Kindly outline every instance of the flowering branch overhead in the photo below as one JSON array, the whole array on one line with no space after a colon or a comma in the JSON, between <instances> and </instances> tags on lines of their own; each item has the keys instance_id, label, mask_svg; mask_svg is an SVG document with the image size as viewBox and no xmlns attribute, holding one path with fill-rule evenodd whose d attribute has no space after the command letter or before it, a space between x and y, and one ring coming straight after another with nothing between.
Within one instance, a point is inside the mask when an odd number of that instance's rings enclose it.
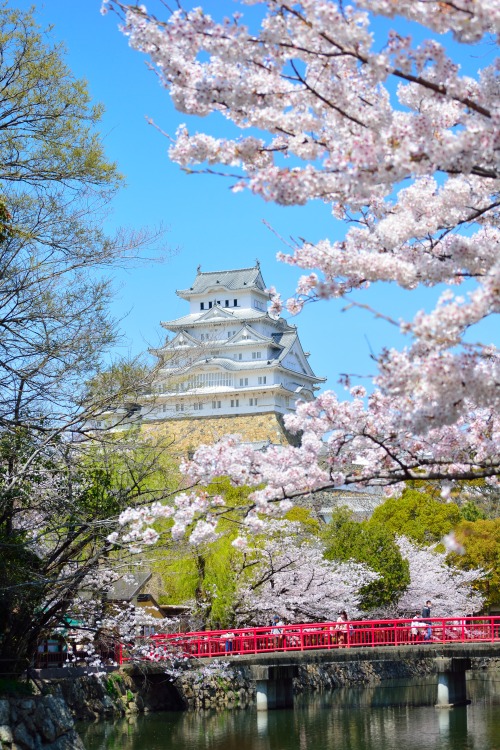
<instances>
[{"instance_id":1,"label":"flowering branch overhead","mask_svg":"<svg viewBox=\"0 0 500 750\"><path fill-rule=\"evenodd\" d=\"M493 46L487 47L483 69L466 75L437 37L450 31L461 48L497 37L500 26L500 9L487 0L446 2L359 0L348 7L334 0L255 0L250 4L261 7L261 29L245 26L240 13L219 23L201 8L173 11L165 21L158 20L143 7L110 0L103 6L123 13L129 45L147 55L177 109L190 116L222 115L240 131L235 139L193 132L181 124L168 153L182 168L241 173L233 189L247 189L271 202L299 206L317 198L330 206L333 216L347 223L343 240L306 241L279 258L289 264L307 270L287 308L295 315L307 301L344 296L378 282L392 282L409 291L420 286L440 288L435 309L418 312L412 320L396 322L409 341L405 350L384 349L370 395L356 388L345 403L329 392L285 419L288 430L303 434L302 446L253 454L232 442L200 449L185 471L198 480L227 473L236 484L267 485L253 494L256 512L274 512L296 494L347 483L395 485L410 478L459 479L482 477L493 483L500 472L500 360L497 346L473 340L476 326L500 311L499 155L500 89L498 61L486 62ZM428 38L418 44L395 29L379 38L395 14L426 29ZM277 293L270 312L279 314L284 304ZM386 17L383 25L373 23L377 15Z\"/></svg>"}]
</instances>

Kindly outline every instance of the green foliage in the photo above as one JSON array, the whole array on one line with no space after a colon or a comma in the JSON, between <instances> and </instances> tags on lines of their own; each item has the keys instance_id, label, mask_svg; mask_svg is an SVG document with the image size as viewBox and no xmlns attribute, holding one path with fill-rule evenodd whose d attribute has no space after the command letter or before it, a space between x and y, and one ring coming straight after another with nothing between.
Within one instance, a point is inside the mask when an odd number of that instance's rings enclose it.
<instances>
[{"instance_id":1,"label":"green foliage","mask_svg":"<svg viewBox=\"0 0 500 750\"><path fill-rule=\"evenodd\" d=\"M394 534L382 524L367 522L360 523L353 520L350 511L344 507L334 511L331 521L323 533L326 549L325 555L326 559L346 562L350 560L365 564L381 575L380 579L369 584L363 588L362 606L366 610L387 605L396 600L410 582L409 567L408 562L403 559L394 538Z\"/></svg>"},{"instance_id":2,"label":"green foliage","mask_svg":"<svg viewBox=\"0 0 500 750\"><path fill-rule=\"evenodd\" d=\"M478 505L473 499L468 499L460 508L460 514L463 520L473 522L479 520L486 520L486 514Z\"/></svg>"},{"instance_id":3,"label":"green foliage","mask_svg":"<svg viewBox=\"0 0 500 750\"><path fill-rule=\"evenodd\" d=\"M3 105L0 112L0 181L24 182L36 186L52 181L71 183L82 180L95 186L115 186L119 178L116 167L105 158L100 138L93 131L93 126L101 119L102 107L91 105L86 82L74 78L64 61L62 46L47 43L31 12L11 9L4 3L0 8L0 46L2 53L0 68L0 83Z\"/></svg>"},{"instance_id":4,"label":"green foliage","mask_svg":"<svg viewBox=\"0 0 500 750\"><path fill-rule=\"evenodd\" d=\"M498 606L500 602L500 518L486 520L480 519L474 522L464 520L459 523L455 529L455 535L457 539L464 547L466 552L462 555L450 554L448 558L453 565L465 570L473 568L482 567L488 574L486 580L478 581L475 586L486 596L485 606L488 607L494 604Z\"/></svg>"},{"instance_id":5,"label":"green foliage","mask_svg":"<svg viewBox=\"0 0 500 750\"><path fill-rule=\"evenodd\" d=\"M233 606L238 584L238 571L241 565L241 553L232 546L231 542L235 535L228 534L209 544L205 544L198 548L178 550L171 553L169 562L161 566L163 576L164 588L169 594L160 601L164 604L178 604L194 602L205 627L232 627Z\"/></svg>"},{"instance_id":6,"label":"green foliage","mask_svg":"<svg viewBox=\"0 0 500 750\"><path fill-rule=\"evenodd\" d=\"M4 678L0 678L0 696L28 696L34 694L34 685L30 682L22 682L18 680Z\"/></svg>"},{"instance_id":7,"label":"green foliage","mask_svg":"<svg viewBox=\"0 0 500 750\"><path fill-rule=\"evenodd\" d=\"M241 526L241 511L245 506L249 506L248 496L255 488L243 487L234 487L227 478L222 477L208 485L205 489L210 496L219 495L224 497L226 505L219 522L220 537L214 542L187 549L185 545L170 548L162 562L154 564L155 570L161 574L163 581L163 588L168 594L160 599L162 604L175 604L194 603L196 615L205 627L232 627L234 623L234 606L243 575L242 568L243 554L232 545L232 541L239 535ZM304 515L304 523L309 523L308 516Z\"/></svg>"},{"instance_id":8,"label":"green foliage","mask_svg":"<svg viewBox=\"0 0 500 750\"><path fill-rule=\"evenodd\" d=\"M299 506L295 506L285 514L285 519L292 522L297 522L301 524L305 530L315 535L317 535L320 529L320 524L316 519L312 517L311 512L307 509Z\"/></svg>"},{"instance_id":9,"label":"green foliage","mask_svg":"<svg viewBox=\"0 0 500 750\"><path fill-rule=\"evenodd\" d=\"M442 537L453 529L460 520L460 511L454 503L445 503L424 492L414 489L406 488L400 498L390 498L376 508L368 524L373 525L383 525L386 529L394 534L403 535L420 543L428 543L438 542Z\"/></svg>"},{"instance_id":10,"label":"green foliage","mask_svg":"<svg viewBox=\"0 0 500 750\"><path fill-rule=\"evenodd\" d=\"M111 698L115 699L120 697L121 693L118 687L117 688L117 683L121 683L122 679L121 675L115 675L111 674L108 678L105 683L106 691Z\"/></svg>"}]
</instances>

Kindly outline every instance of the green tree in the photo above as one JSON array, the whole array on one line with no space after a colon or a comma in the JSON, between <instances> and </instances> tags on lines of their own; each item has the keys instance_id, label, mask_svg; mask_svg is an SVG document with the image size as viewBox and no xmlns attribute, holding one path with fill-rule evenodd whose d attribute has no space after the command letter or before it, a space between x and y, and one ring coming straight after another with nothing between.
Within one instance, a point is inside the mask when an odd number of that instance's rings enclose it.
<instances>
[{"instance_id":1,"label":"green tree","mask_svg":"<svg viewBox=\"0 0 500 750\"><path fill-rule=\"evenodd\" d=\"M0 5L0 387L0 553L2 561L0 596L0 661L4 669L18 670L33 653L38 639L58 624L90 572L98 570L101 560L109 559L112 546L105 540L115 525L117 512L131 502L160 497L171 489L150 491L144 483L146 470L155 465L155 457L133 466L131 436L124 432L123 439L93 432L93 443L103 449L94 469L89 466L81 441L92 419L104 417L117 403L133 403L137 392L148 384L151 374L146 367L116 364L113 375L104 377L106 352L119 340L119 331L108 309L113 292L110 280L103 274L117 263L136 258L141 248L152 247L155 236L148 232L118 232L114 237L106 236L101 223L121 179L114 163L107 161L96 127L103 109L91 105L85 82L76 80L64 62L63 51L39 30L32 14ZM125 467L121 485L109 462Z\"/></svg>"},{"instance_id":2,"label":"green tree","mask_svg":"<svg viewBox=\"0 0 500 750\"><path fill-rule=\"evenodd\" d=\"M204 489L210 496L223 495L226 505L221 513L220 536L216 541L186 548L185 544L172 544L169 540L169 534L165 534L167 547L161 559L153 564L154 570L160 574L165 595L160 599L163 604L181 604L190 603L193 607L193 615L197 628L234 626L234 607L246 565L245 556L232 545L232 541L239 535L241 527L241 511L249 505L248 496L254 488L234 487L227 478L222 477ZM162 531L168 532L167 524Z\"/></svg>"},{"instance_id":3,"label":"green tree","mask_svg":"<svg viewBox=\"0 0 500 750\"><path fill-rule=\"evenodd\" d=\"M482 510L474 499L467 499L460 507L460 514L463 520L469 521L486 520L486 514L484 510Z\"/></svg>"},{"instance_id":4,"label":"green tree","mask_svg":"<svg viewBox=\"0 0 500 750\"><path fill-rule=\"evenodd\" d=\"M386 606L396 600L409 584L410 579L408 562L402 558L400 551L394 540L393 532L380 523L354 521L349 510L345 508L340 508L334 511L332 518L323 533L323 537L326 547L325 558L331 560L347 561L351 560L365 564L381 575L380 579L364 587L362 605L365 610Z\"/></svg>"},{"instance_id":5,"label":"green tree","mask_svg":"<svg viewBox=\"0 0 500 750\"><path fill-rule=\"evenodd\" d=\"M394 534L406 536L420 543L431 543L439 541L457 525L461 517L459 508L453 503L446 503L437 499L427 492L407 487L400 498L390 498L376 508L368 524L373 525L381 525Z\"/></svg>"},{"instance_id":6,"label":"green tree","mask_svg":"<svg viewBox=\"0 0 500 750\"><path fill-rule=\"evenodd\" d=\"M99 121L104 108L100 105L92 105L86 83L75 79L64 60L64 47L44 40L49 35L43 33L31 13L9 8L4 2L0 7L0 45L2 52L0 71L0 181L29 184L45 191L49 184L81 189L82 185L113 189L120 178L116 166L106 158L100 137L93 128Z\"/></svg>"},{"instance_id":7,"label":"green tree","mask_svg":"<svg viewBox=\"0 0 500 750\"><path fill-rule=\"evenodd\" d=\"M463 520L455 528L455 535L459 543L463 545L465 551L463 555L451 554L449 558L453 565L466 570L479 567L483 568L488 574L485 580L477 582L476 586L486 597L485 606L489 607L493 604L497 606L500 604L500 518L494 519L481 519L474 521Z\"/></svg>"}]
</instances>

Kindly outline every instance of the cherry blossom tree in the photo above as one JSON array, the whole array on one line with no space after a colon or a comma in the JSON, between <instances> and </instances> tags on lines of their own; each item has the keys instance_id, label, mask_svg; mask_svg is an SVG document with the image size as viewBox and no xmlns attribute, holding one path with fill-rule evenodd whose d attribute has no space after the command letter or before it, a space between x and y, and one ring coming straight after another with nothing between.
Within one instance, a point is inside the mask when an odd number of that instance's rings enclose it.
<instances>
[{"instance_id":1,"label":"cherry blossom tree","mask_svg":"<svg viewBox=\"0 0 500 750\"><path fill-rule=\"evenodd\" d=\"M499 443L500 361L498 349L473 334L479 323L499 312L500 268L498 130L500 111L498 63L490 60L500 24L500 8L487 0L426 1L359 0L348 5L338 0L252 0L239 5L261 11L261 26L245 25L243 13L218 21L200 9L176 9L166 18L156 18L143 6L104 0L103 13L112 9L123 16L123 30L133 48L146 54L177 109L187 115L224 117L236 136L218 137L180 125L170 147L170 157L185 169L230 175L235 191L247 189L277 204L300 206L311 200L323 200L336 218L346 223L341 240L303 241L280 259L308 272L299 281L296 297L285 305L294 314L308 301L348 296L378 282L392 282L409 291L421 286L437 289L435 309L418 312L412 320L390 320L409 340L404 350L386 349L380 354L372 391L354 386L347 401L328 391L286 418L287 429L303 433L302 446L255 454L231 439L220 446L201 448L185 471L196 481L227 473L234 482L266 486L255 493L250 515L278 512L297 494L345 484L382 484L396 487L411 478L451 481L482 477L494 483L500 471ZM177 514L179 530L198 515L204 518L197 533L213 534L220 509L201 507L194 495ZM450 38L462 53L481 42L481 69L466 75L445 46ZM428 32L420 44L398 31L400 19ZM271 310L278 315L283 305L277 293Z\"/></svg>"},{"instance_id":2,"label":"cherry blossom tree","mask_svg":"<svg viewBox=\"0 0 500 750\"><path fill-rule=\"evenodd\" d=\"M250 581L239 590L235 611L236 619L243 624L253 623L263 625L275 614L291 622L327 622L336 620L339 611L347 610L351 619L361 616L360 602L362 598L361 589L368 583L377 579L379 575L362 564L351 562L346 563L326 560L324 556L324 544L318 539L299 540L298 524L273 522L268 531L276 530L257 553L257 560L251 559L252 573ZM281 527L280 534L275 533Z\"/></svg>"},{"instance_id":3,"label":"cherry blossom tree","mask_svg":"<svg viewBox=\"0 0 500 750\"><path fill-rule=\"evenodd\" d=\"M409 561L411 582L391 612L379 613L383 616L394 615L404 617L421 610L424 602L429 599L433 602L432 615L438 617L464 616L481 611L484 601L484 596L474 588L474 583L485 577L485 570L479 569L461 570L447 562L447 552L437 552L436 547L415 544L405 537L397 537L397 542L403 557Z\"/></svg>"}]
</instances>

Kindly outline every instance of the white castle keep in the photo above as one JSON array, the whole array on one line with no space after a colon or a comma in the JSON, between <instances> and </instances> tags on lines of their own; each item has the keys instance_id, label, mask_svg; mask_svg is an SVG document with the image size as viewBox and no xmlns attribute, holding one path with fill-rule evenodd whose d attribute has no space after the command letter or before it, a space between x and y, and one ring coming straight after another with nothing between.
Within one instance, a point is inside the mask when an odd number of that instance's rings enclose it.
<instances>
[{"instance_id":1,"label":"white castle keep","mask_svg":"<svg viewBox=\"0 0 500 750\"><path fill-rule=\"evenodd\" d=\"M141 422L183 419L198 419L272 413L281 416L294 411L298 400L312 401L318 383L325 381L315 375L301 346L296 328L281 318L275 319L267 313L269 297L258 262L254 267L201 273L200 266L192 286L187 289L177 291L177 295L189 303L189 314L160 324L174 335L161 347L150 351L158 358L158 371L154 391L141 404Z\"/></svg>"}]
</instances>

